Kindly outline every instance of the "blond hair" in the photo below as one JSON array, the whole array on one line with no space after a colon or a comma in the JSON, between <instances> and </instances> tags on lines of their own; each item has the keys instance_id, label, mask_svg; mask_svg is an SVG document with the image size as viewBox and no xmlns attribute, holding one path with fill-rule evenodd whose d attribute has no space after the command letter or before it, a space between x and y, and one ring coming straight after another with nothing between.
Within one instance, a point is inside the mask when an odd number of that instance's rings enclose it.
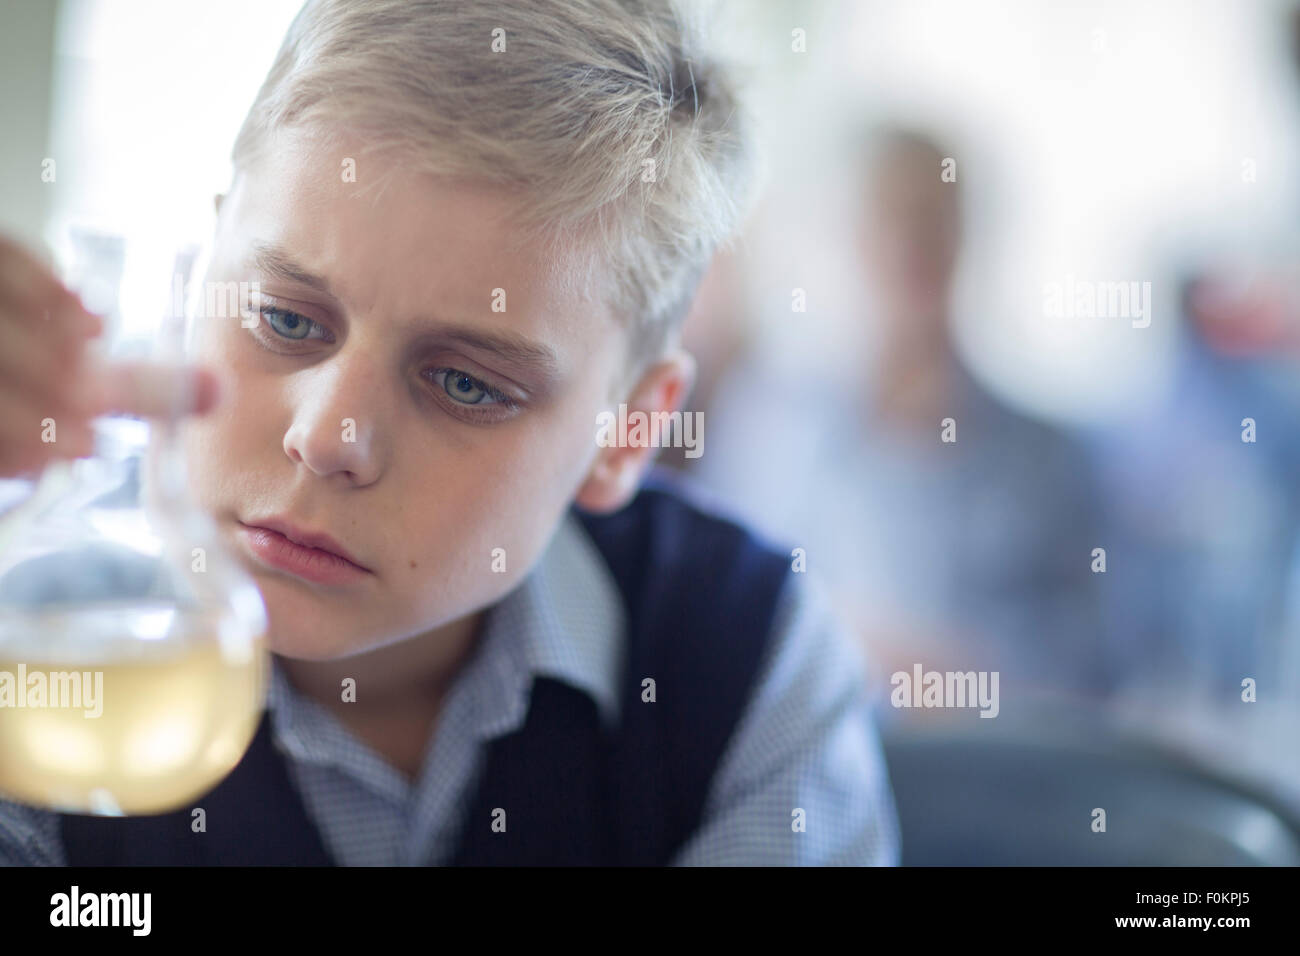
<instances>
[{"instance_id":1,"label":"blond hair","mask_svg":"<svg viewBox=\"0 0 1300 956\"><path fill-rule=\"evenodd\" d=\"M686 312L710 258L735 230L747 208L753 177L752 150L734 80L703 45L707 29L702 7L686 8L670 0L309 0L296 17L235 141L232 157L236 172L251 166L272 130L295 127L361 131L369 149L392 151L425 172L518 191L524 235L547 240L549 252L565 256L582 247L584 289L596 278L612 309L634 327L634 365L655 358Z\"/></svg>"}]
</instances>

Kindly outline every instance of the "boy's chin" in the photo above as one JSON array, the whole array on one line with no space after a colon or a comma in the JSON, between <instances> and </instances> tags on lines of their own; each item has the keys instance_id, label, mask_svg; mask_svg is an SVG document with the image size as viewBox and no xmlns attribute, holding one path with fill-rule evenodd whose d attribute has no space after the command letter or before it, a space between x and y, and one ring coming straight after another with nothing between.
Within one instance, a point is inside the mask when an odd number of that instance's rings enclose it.
<instances>
[{"instance_id":1,"label":"boy's chin","mask_svg":"<svg viewBox=\"0 0 1300 956\"><path fill-rule=\"evenodd\" d=\"M266 647L280 657L306 661L326 661L345 657L362 652L375 643L351 618L318 606L298 594L287 595L270 588L262 588L268 623Z\"/></svg>"},{"instance_id":2,"label":"boy's chin","mask_svg":"<svg viewBox=\"0 0 1300 956\"><path fill-rule=\"evenodd\" d=\"M355 640L349 642L344 635L333 635L303 628L301 622L294 626L277 627L272 619L266 642L268 649L279 657L303 661L329 661L348 657L368 650L366 646L356 646Z\"/></svg>"}]
</instances>

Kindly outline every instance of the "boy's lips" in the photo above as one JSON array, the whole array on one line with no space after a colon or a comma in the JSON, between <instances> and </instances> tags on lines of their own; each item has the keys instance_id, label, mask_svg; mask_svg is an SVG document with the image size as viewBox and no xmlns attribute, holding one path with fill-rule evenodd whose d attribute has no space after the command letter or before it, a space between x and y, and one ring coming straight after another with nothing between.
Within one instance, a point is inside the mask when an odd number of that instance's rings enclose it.
<instances>
[{"instance_id":1,"label":"boy's lips","mask_svg":"<svg viewBox=\"0 0 1300 956\"><path fill-rule=\"evenodd\" d=\"M271 517L242 523L247 526L264 528L277 533L287 538L293 543L320 550L329 552L365 570L369 570L340 544L328 534L306 530L283 518Z\"/></svg>"},{"instance_id":2,"label":"boy's lips","mask_svg":"<svg viewBox=\"0 0 1300 956\"><path fill-rule=\"evenodd\" d=\"M327 534L304 530L283 519L269 518L239 523L239 535L246 548L263 564L321 584L347 584L374 572L359 563L346 549Z\"/></svg>"}]
</instances>

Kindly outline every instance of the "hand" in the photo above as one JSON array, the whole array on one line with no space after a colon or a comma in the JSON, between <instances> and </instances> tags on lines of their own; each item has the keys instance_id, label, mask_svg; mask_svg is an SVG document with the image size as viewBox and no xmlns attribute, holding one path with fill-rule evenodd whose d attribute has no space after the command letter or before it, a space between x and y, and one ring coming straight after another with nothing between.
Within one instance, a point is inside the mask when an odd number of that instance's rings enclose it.
<instances>
[{"instance_id":1,"label":"hand","mask_svg":"<svg viewBox=\"0 0 1300 956\"><path fill-rule=\"evenodd\" d=\"M89 312L38 258L14 241L0 235L0 478L38 472L53 459L84 457L93 451L92 419L108 412L156 418L172 413L172 402L182 401L181 414L203 413L217 403L217 377L209 370L191 366L170 367L148 362L111 363L87 361L87 345L104 330L101 318Z\"/></svg>"}]
</instances>

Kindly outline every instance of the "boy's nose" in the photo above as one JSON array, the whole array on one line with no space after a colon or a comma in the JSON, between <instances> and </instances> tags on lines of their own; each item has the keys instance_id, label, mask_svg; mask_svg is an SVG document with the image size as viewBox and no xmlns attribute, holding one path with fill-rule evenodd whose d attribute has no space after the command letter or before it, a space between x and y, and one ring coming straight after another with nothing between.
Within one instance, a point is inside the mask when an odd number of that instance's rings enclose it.
<instances>
[{"instance_id":1,"label":"boy's nose","mask_svg":"<svg viewBox=\"0 0 1300 956\"><path fill-rule=\"evenodd\" d=\"M283 450L292 461L303 464L321 478L343 473L353 485L364 486L376 481L382 471L381 448L376 423L383 418L382 410L375 407L382 391L372 377L345 370L317 369L318 374L297 383L293 420L283 439Z\"/></svg>"}]
</instances>

